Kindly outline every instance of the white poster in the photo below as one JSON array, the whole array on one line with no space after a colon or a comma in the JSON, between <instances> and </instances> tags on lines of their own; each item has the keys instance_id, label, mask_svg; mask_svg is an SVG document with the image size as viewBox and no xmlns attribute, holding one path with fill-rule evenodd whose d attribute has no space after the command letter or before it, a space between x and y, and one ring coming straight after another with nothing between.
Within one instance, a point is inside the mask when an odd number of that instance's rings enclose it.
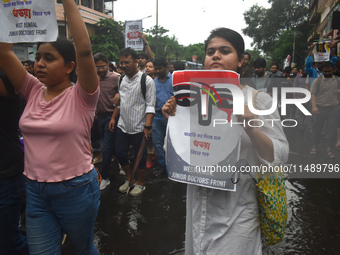
<instances>
[{"instance_id":1,"label":"white poster","mask_svg":"<svg viewBox=\"0 0 340 255\"><path fill-rule=\"evenodd\" d=\"M318 42L320 43L316 43L314 49L314 62L320 62L329 61L330 59L330 48L328 42Z\"/></svg>"},{"instance_id":2,"label":"white poster","mask_svg":"<svg viewBox=\"0 0 340 255\"><path fill-rule=\"evenodd\" d=\"M242 126L237 123L237 119L233 112L233 105L241 101L235 99L244 96L239 88L239 77L237 73L230 71L178 71L173 73L173 83L177 105L175 116L169 118L167 129L166 152L166 159L168 174L169 178L175 181L223 190L236 191L236 186L237 170L235 166L239 158L240 140L242 130Z\"/></svg>"},{"instance_id":3,"label":"white poster","mask_svg":"<svg viewBox=\"0 0 340 255\"><path fill-rule=\"evenodd\" d=\"M1 26L0 35L0 41L9 43L24 42L54 41L57 39L58 31L55 9L55 0L0 0L0 22Z\"/></svg>"},{"instance_id":4,"label":"white poster","mask_svg":"<svg viewBox=\"0 0 340 255\"><path fill-rule=\"evenodd\" d=\"M125 21L125 47L129 47L137 51L143 50L144 46L144 44L142 38L138 36L143 32L142 27L142 20L136 20L134 21Z\"/></svg>"}]
</instances>

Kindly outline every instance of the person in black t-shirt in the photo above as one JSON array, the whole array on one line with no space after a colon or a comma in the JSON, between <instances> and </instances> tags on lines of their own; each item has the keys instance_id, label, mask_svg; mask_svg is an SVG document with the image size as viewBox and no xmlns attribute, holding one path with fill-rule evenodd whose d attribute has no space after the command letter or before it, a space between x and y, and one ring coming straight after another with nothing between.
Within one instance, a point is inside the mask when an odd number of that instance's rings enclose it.
<instances>
[{"instance_id":1,"label":"person in black t-shirt","mask_svg":"<svg viewBox=\"0 0 340 255\"><path fill-rule=\"evenodd\" d=\"M13 87L3 72L0 72L0 159L0 251L2 255L29 254L25 235L20 234L19 225L19 220L22 202L25 192L25 179L23 175L24 165L24 158L19 136L19 131L18 124L21 113L21 109L20 98L15 92Z\"/></svg>"}]
</instances>

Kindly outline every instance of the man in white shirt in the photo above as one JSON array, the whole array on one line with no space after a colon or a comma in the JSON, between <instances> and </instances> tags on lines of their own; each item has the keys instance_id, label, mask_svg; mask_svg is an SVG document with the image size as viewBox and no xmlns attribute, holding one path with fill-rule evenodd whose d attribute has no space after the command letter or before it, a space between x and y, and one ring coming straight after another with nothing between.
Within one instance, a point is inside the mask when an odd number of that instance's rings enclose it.
<instances>
[{"instance_id":1,"label":"man in white shirt","mask_svg":"<svg viewBox=\"0 0 340 255\"><path fill-rule=\"evenodd\" d=\"M128 192L130 180L134 183L134 176L133 176L128 156L129 144L133 145L134 152L136 157L144 136L147 141L151 137L152 127L152 123L155 111L156 91L154 82L151 77L146 76L145 85L145 94L143 93L141 81L143 74L138 68L138 55L132 48L125 48L120 51L120 65L123 69L126 75L123 77L119 86L119 91L120 106L115 108L109 125L112 132L113 131L116 117L120 114L120 116L117 127L116 142L116 156L119 162L126 173L127 179L123 185L118 189L122 193ZM138 196L145 190L144 181L146 174L146 151L145 149L143 155L138 167L138 179L134 187L130 193L131 196Z\"/></svg>"}]
</instances>

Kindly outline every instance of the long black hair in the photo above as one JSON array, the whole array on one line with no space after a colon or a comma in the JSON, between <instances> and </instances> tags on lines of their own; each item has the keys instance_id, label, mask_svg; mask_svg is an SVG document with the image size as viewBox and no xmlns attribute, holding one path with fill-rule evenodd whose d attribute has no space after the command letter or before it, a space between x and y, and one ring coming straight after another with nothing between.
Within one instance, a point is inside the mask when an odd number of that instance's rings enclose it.
<instances>
[{"instance_id":1,"label":"long black hair","mask_svg":"<svg viewBox=\"0 0 340 255\"><path fill-rule=\"evenodd\" d=\"M211 31L211 32L208 38L206 39L205 44L205 53L206 53L208 45L213 38L218 37L222 38L230 42L235 49L237 53L239 60L243 59L244 55L244 50L245 46L243 38L239 33L233 30L227 28L221 27L222 28L217 28ZM239 67L238 72L242 71Z\"/></svg>"},{"instance_id":2,"label":"long black hair","mask_svg":"<svg viewBox=\"0 0 340 255\"><path fill-rule=\"evenodd\" d=\"M222 38L226 40L231 43L237 52L238 57L241 59L243 58L244 50L244 41L241 35L237 32L233 30L226 28L221 27L223 28L218 28L211 31L211 33L205 42L205 53L208 45L213 38L218 37Z\"/></svg>"},{"instance_id":3,"label":"long black hair","mask_svg":"<svg viewBox=\"0 0 340 255\"><path fill-rule=\"evenodd\" d=\"M49 43L54 47L63 58L66 65L67 64L73 62L75 63L75 64L74 68L70 74L70 81L72 82L76 82L77 78L76 72L76 55L75 48L73 44L70 40L59 38L54 42L40 42L37 47L39 50L39 48L42 44Z\"/></svg>"}]
</instances>

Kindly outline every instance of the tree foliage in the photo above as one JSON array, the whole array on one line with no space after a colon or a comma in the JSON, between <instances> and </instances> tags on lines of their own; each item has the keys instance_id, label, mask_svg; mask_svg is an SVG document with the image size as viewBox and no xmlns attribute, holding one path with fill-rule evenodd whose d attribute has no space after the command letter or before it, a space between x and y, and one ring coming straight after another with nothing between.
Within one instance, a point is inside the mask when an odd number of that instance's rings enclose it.
<instances>
[{"instance_id":1,"label":"tree foliage","mask_svg":"<svg viewBox=\"0 0 340 255\"><path fill-rule=\"evenodd\" d=\"M165 57L169 60L178 59L183 55L183 46L178 43L178 39L174 36L170 37L168 35L164 35L169 31L161 26L158 26L158 31L156 27L157 26L152 27L152 28L145 30L145 33L152 51L156 54L156 48L158 43L158 56L155 57Z\"/></svg>"},{"instance_id":2,"label":"tree foliage","mask_svg":"<svg viewBox=\"0 0 340 255\"><path fill-rule=\"evenodd\" d=\"M192 61L192 57L196 55L197 57L197 62L199 63L203 63L205 55L205 52L204 47L205 47L204 43L198 43L196 44L190 45L186 47L185 46L184 53L184 59L188 61Z\"/></svg>"},{"instance_id":3,"label":"tree foliage","mask_svg":"<svg viewBox=\"0 0 340 255\"><path fill-rule=\"evenodd\" d=\"M296 30L292 31L293 30L288 30L283 32L278 41L276 44L276 48L273 52L273 60L276 61L281 61L289 55L291 55L292 59L292 62L294 62L298 64L298 66L302 66L304 64L304 60L307 53L305 45L305 41L301 32ZM293 51L294 45L294 36L295 38L295 51Z\"/></svg>"},{"instance_id":4,"label":"tree foliage","mask_svg":"<svg viewBox=\"0 0 340 255\"><path fill-rule=\"evenodd\" d=\"M261 51L257 49L249 50L251 49L246 49L245 51L249 53L251 56L251 64L250 62L251 66L253 62L256 58L262 57L261 58L265 57L261 54Z\"/></svg>"},{"instance_id":5,"label":"tree foliage","mask_svg":"<svg viewBox=\"0 0 340 255\"><path fill-rule=\"evenodd\" d=\"M199 43L187 46L180 45L177 38L173 34L172 38L165 34L169 31L161 26L158 26L158 44L159 48L157 57L166 57L168 61L173 60L183 60L192 61L192 56L196 55L199 63L203 63L205 53L204 50L204 43ZM148 41L153 52L156 53L157 37L157 30L155 26L150 29L144 31L147 36Z\"/></svg>"},{"instance_id":6,"label":"tree foliage","mask_svg":"<svg viewBox=\"0 0 340 255\"><path fill-rule=\"evenodd\" d=\"M111 19L101 19L97 24L96 31L96 35L91 38L92 44L93 45L92 50L94 53L101 52L108 56L109 60L114 61L119 61L119 50L124 47L124 24L121 22L117 22Z\"/></svg>"},{"instance_id":7,"label":"tree foliage","mask_svg":"<svg viewBox=\"0 0 340 255\"><path fill-rule=\"evenodd\" d=\"M267 2L271 3L271 7L268 9L261 7L256 4L244 13L244 17L247 27L242 29L243 33L253 39L252 45L266 53L271 55L273 59L278 59L280 62L283 55L291 55L293 46L294 37L292 36L295 32L301 42L306 42L308 37L308 19L309 15L308 0L270 0ZM303 52L306 45L296 44L296 51Z\"/></svg>"},{"instance_id":8,"label":"tree foliage","mask_svg":"<svg viewBox=\"0 0 340 255\"><path fill-rule=\"evenodd\" d=\"M253 39L252 46L256 46L256 48L262 49L263 47L262 42L264 37L267 37L265 33L268 32L264 29L262 29L261 25L266 19L266 9L263 7L261 7L256 4L252 6L249 10L244 13L244 19L247 25L246 29L242 29L242 32Z\"/></svg>"},{"instance_id":9,"label":"tree foliage","mask_svg":"<svg viewBox=\"0 0 340 255\"><path fill-rule=\"evenodd\" d=\"M150 34L150 35L155 37L158 33L158 36L162 36L161 37L168 32L170 31L166 29L161 26L158 26L158 29L157 26L153 26L155 27L151 27L150 29L146 29L145 32L145 33Z\"/></svg>"}]
</instances>

